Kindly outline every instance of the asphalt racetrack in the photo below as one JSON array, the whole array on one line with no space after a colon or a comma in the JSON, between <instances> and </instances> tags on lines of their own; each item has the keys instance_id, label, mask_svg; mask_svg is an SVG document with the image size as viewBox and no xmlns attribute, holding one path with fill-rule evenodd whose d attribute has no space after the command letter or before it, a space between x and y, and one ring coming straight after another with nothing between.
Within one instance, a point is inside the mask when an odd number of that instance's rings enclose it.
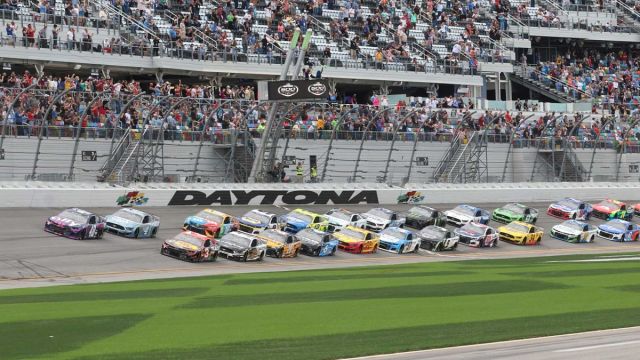
<instances>
[{"instance_id":1,"label":"asphalt racetrack","mask_svg":"<svg viewBox=\"0 0 640 360\"><path fill-rule=\"evenodd\" d=\"M0 289L83 283L223 274L228 273L297 270L420 262L555 255L626 252L640 250L640 243L617 243L597 238L592 244L570 244L551 238L547 234L551 227L563 221L545 214L548 203L531 204L541 212L537 224L545 229L545 236L539 246L520 246L500 242L498 248L469 248L462 244L454 251L435 253L422 250L417 254L405 254L401 255L379 251L375 254L361 255L350 254L339 251L334 257L313 258L301 255L296 258L282 259L266 258L263 262L245 263L220 259L213 263L189 263L160 255L161 243L179 232L186 217L199 211L202 207L182 207L142 208L162 218L158 237L151 239L129 239L106 233L101 240L73 240L53 235L42 231L46 218L62 210L53 208L23 209L0 209ZM218 210L239 216L256 206L218 207ZM259 206L262 210L283 214L287 212L287 208L271 206ZM113 213L117 208L86 208L101 215ZM352 211L365 212L374 205L345 206ZM325 212L336 205L304 207L312 211ZM489 211L504 204L475 204ZM386 207L398 210L406 210L412 205L392 205ZM603 220L593 219L589 223L596 225L601 224ZM449 205L435 207L444 210L454 207ZM491 221L490 225L496 228L502 224Z\"/></svg>"}]
</instances>

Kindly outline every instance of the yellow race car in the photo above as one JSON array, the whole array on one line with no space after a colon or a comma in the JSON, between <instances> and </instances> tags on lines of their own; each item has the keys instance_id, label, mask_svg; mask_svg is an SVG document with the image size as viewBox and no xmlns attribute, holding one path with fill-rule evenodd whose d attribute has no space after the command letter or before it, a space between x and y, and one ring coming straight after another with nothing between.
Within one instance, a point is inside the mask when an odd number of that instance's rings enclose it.
<instances>
[{"instance_id":1,"label":"yellow race car","mask_svg":"<svg viewBox=\"0 0 640 360\"><path fill-rule=\"evenodd\" d=\"M540 244L544 233L544 229L531 224L519 221L514 221L506 225L498 228L498 236L501 241L509 242L514 244L523 245L536 245Z\"/></svg>"},{"instance_id":2,"label":"yellow race car","mask_svg":"<svg viewBox=\"0 0 640 360\"><path fill-rule=\"evenodd\" d=\"M301 249L302 243L297 237L289 233L280 230L272 229L268 229L262 231L255 235L258 239L263 240L267 247L266 255L278 258L289 257L296 257Z\"/></svg>"},{"instance_id":3,"label":"yellow race car","mask_svg":"<svg viewBox=\"0 0 640 360\"><path fill-rule=\"evenodd\" d=\"M338 248L346 252L361 254L366 253L375 253L378 248L380 240L379 236L377 233L349 225L341 229L340 229L333 234L335 238L339 241Z\"/></svg>"}]
</instances>

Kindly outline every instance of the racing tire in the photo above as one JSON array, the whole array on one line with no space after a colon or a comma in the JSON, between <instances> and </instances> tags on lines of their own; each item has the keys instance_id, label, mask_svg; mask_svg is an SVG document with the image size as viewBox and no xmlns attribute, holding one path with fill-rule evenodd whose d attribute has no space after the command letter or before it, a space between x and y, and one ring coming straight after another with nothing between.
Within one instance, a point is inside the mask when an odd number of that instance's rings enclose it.
<instances>
[{"instance_id":1,"label":"racing tire","mask_svg":"<svg viewBox=\"0 0 640 360\"><path fill-rule=\"evenodd\" d=\"M399 248L398 253L398 254L402 254L404 251L405 246L403 245Z\"/></svg>"},{"instance_id":2,"label":"racing tire","mask_svg":"<svg viewBox=\"0 0 640 360\"><path fill-rule=\"evenodd\" d=\"M572 216L572 220L576 220L577 216L575 212Z\"/></svg>"},{"instance_id":3,"label":"racing tire","mask_svg":"<svg viewBox=\"0 0 640 360\"><path fill-rule=\"evenodd\" d=\"M313 256L319 256L321 251L321 248L318 248L313 251Z\"/></svg>"},{"instance_id":4,"label":"racing tire","mask_svg":"<svg viewBox=\"0 0 640 360\"><path fill-rule=\"evenodd\" d=\"M419 253L420 248L420 244L416 244L414 249L413 252L414 253L416 254Z\"/></svg>"},{"instance_id":5,"label":"racing tire","mask_svg":"<svg viewBox=\"0 0 640 360\"><path fill-rule=\"evenodd\" d=\"M532 224L535 225L537 221L537 217L532 220Z\"/></svg>"},{"instance_id":6,"label":"racing tire","mask_svg":"<svg viewBox=\"0 0 640 360\"><path fill-rule=\"evenodd\" d=\"M588 243L593 243L595 239L595 235L591 235L589 239L588 238Z\"/></svg>"},{"instance_id":7,"label":"racing tire","mask_svg":"<svg viewBox=\"0 0 640 360\"><path fill-rule=\"evenodd\" d=\"M153 238L155 238L157 233L157 228L154 228L151 233L150 237Z\"/></svg>"},{"instance_id":8,"label":"racing tire","mask_svg":"<svg viewBox=\"0 0 640 360\"><path fill-rule=\"evenodd\" d=\"M283 251L285 250L281 249L279 249L275 251L274 255L276 255L273 257L278 258L282 258L283 256Z\"/></svg>"},{"instance_id":9,"label":"racing tire","mask_svg":"<svg viewBox=\"0 0 640 360\"><path fill-rule=\"evenodd\" d=\"M260 257L259 255L258 261L263 261L265 256L265 253L267 253L263 251L262 253L261 251Z\"/></svg>"},{"instance_id":10,"label":"racing tire","mask_svg":"<svg viewBox=\"0 0 640 360\"><path fill-rule=\"evenodd\" d=\"M378 248L378 245L376 244L373 249L372 252L372 253L376 253Z\"/></svg>"},{"instance_id":11,"label":"racing tire","mask_svg":"<svg viewBox=\"0 0 640 360\"><path fill-rule=\"evenodd\" d=\"M218 252L214 252L209 255L209 260L210 262L214 262L216 261L218 256Z\"/></svg>"},{"instance_id":12,"label":"racing tire","mask_svg":"<svg viewBox=\"0 0 640 360\"><path fill-rule=\"evenodd\" d=\"M452 250L453 250L457 249L458 243L456 243L452 246Z\"/></svg>"},{"instance_id":13,"label":"racing tire","mask_svg":"<svg viewBox=\"0 0 640 360\"><path fill-rule=\"evenodd\" d=\"M357 249L357 253L360 253L360 255L363 251L363 246L361 246Z\"/></svg>"},{"instance_id":14,"label":"racing tire","mask_svg":"<svg viewBox=\"0 0 640 360\"><path fill-rule=\"evenodd\" d=\"M79 240L85 240L86 238L86 230L83 230L80 234L79 238L81 239Z\"/></svg>"},{"instance_id":15,"label":"racing tire","mask_svg":"<svg viewBox=\"0 0 640 360\"><path fill-rule=\"evenodd\" d=\"M299 249L297 249L293 252L295 253L291 256L293 257L297 257L299 253Z\"/></svg>"},{"instance_id":16,"label":"racing tire","mask_svg":"<svg viewBox=\"0 0 640 360\"><path fill-rule=\"evenodd\" d=\"M331 251L330 256L334 256L336 252L337 248L337 246L334 246Z\"/></svg>"},{"instance_id":17,"label":"racing tire","mask_svg":"<svg viewBox=\"0 0 640 360\"><path fill-rule=\"evenodd\" d=\"M140 237L139 236L139 228L137 228L134 233L133 237L136 238Z\"/></svg>"},{"instance_id":18,"label":"racing tire","mask_svg":"<svg viewBox=\"0 0 640 360\"><path fill-rule=\"evenodd\" d=\"M494 248L498 247L498 240L496 239L494 239L490 247Z\"/></svg>"},{"instance_id":19,"label":"racing tire","mask_svg":"<svg viewBox=\"0 0 640 360\"><path fill-rule=\"evenodd\" d=\"M246 252L245 253L242 259L244 261L242 262L247 262L248 260L249 253L248 251Z\"/></svg>"},{"instance_id":20,"label":"racing tire","mask_svg":"<svg viewBox=\"0 0 640 360\"><path fill-rule=\"evenodd\" d=\"M535 245L539 246L541 242L541 237L540 237L536 240Z\"/></svg>"}]
</instances>

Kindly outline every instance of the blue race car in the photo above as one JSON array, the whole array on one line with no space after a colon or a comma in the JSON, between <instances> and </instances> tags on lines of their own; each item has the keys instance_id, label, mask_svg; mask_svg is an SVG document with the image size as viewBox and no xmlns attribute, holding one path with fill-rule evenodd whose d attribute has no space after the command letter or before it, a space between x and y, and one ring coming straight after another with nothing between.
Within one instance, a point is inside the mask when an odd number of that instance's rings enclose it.
<instances>
[{"instance_id":1,"label":"blue race car","mask_svg":"<svg viewBox=\"0 0 640 360\"><path fill-rule=\"evenodd\" d=\"M640 228L636 224L623 220L618 219L614 219L609 221L604 224L598 226L598 236L604 239L619 242L624 242L637 241L640 233Z\"/></svg>"},{"instance_id":2,"label":"blue race car","mask_svg":"<svg viewBox=\"0 0 640 360\"><path fill-rule=\"evenodd\" d=\"M403 228L391 227L380 232L380 238L379 249L400 254L412 252L418 252L420 243L420 239L412 232Z\"/></svg>"},{"instance_id":3,"label":"blue race car","mask_svg":"<svg viewBox=\"0 0 640 360\"><path fill-rule=\"evenodd\" d=\"M302 242L301 253L312 256L333 256L337 249L339 241L334 238L330 233L324 232L315 229L307 228L299 231L295 236Z\"/></svg>"},{"instance_id":4,"label":"blue race car","mask_svg":"<svg viewBox=\"0 0 640 360\"><path fill-rule=\"evenodd\" d=\"M106 230L117 235L134 238L150 238L155 237L159 229L160 223L160 219L155 216L139 210L131 208L123 208L110 215L105 217L106 223Z\"/></svg>"},{"instance_id":5,"label":"blue race car","mask_svg":"<svg viewBox=\"0 0 640 360\"><path fill-rule=\"evenodd\" d=\"M324 215L298 208L291 211L288 214L280 216L279 221L282 225L284 231L294 234L303 229L308 227L323 231L328 231L330 227L328 220Z\"/></svg>"}]
</instances>

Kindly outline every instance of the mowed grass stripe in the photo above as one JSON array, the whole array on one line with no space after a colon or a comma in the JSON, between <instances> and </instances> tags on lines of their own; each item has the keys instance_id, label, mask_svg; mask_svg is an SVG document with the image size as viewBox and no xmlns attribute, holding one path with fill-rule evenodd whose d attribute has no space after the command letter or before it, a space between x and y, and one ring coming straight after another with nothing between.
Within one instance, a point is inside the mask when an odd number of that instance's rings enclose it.
<instances>
[{"instance_id":1,"label":"mowed grass stripe","mask_svg":"<svg viewBox=\"0 0 640 360\"><path fill-rule=\"evenodd\" d=\"M170 298L175 297L190 297L204 293L210 289L202 287L194 287L190 288L158 289L112 291L68 292L41 294L0 296L0 304L46 303L50 303L80 301L127 300L140 299Z\"/></svg>"},{"instance_id":2,"label":"mowed grass stripe","mask_svg":"<svg viewBox=\"0 0 640 360\"><path fill-rule=\"evenodd\" d=\"M206 296L201 297L183 306L191 308L206 308L251 306L257 304L265 305L270 304L284 304L318 302L330 302L379 299L439 297L452 296L466 296L523 292L565 289L571 287L567 285L529 280L506 280L502 281L459 282L450 284L393 286L372 288L336 290L319 292L300 292L292 293L284 292L260 294L255 296L247 295L238 295Z\"/></svg>"},{"instance_id":3,"label":"mowed grass stripe","mask_svg":"<svg viewBox=\"0 0 640 360\"><path fill-rule=\"evenodd\" d=\"M599 276L605 276L619 274L640 274L640 267L627 268L619 267L617 268L591 268L587 271L580 269L556 271L533 271L524 273L522 272L509 272L501 273L501 275L514 276L529 277L531 276L547 278L572 277Z\"/></svg>"},{"instance_id":4,"label":"mowed grass stripe","mask_svg":"<svg viewBox=\"0 0 640 360\"><path fill-rule=\"evenodd\" d=\"M40 320L6 323L0 323L0 340L1 358L5 360L20 359L35 357L48 357L58 353L67 352L84 346L88 343L118 334L146 319L148 315L128 315L72 318L49 320Z\"/></svg>"},{"instance_id":5,"label":"mowed grass stripe","mask_svg":"<svg viewBox=\"0 0 640 360\"><path fill-rule=\"evenodd\" d=\"M104 354L96 356L82 356L73 358L79 360L107 360L126 359L135 360L158 359L184 359L197 360L201 359L270 360L320 360L445 347L569 333L630 326L637 325L640 318L640 307L629 309L615 309L587 312L578 312L556 315L514 318L510 319L399 328L343 334L283 339L276 338L258 341L237 342L216 346L131 353Z\"/></svg>"},{"instance_id":6,"label":"mowed grass stripe","mask_svg":"<svg viewBox=\"0 0 640 360\"><path fill-rule=\"evenodd\" d=\"M391 279L429 277L465 275L474 274L469 271L440 271L430 272L426 271L414 272L384 272L380 270L375 273L351 274L347 277L343 274L302 276L290 277L285 276L256 278L233 278L225 281L224 285L256 285L290 283L304 283L316 281L339 281L365 279L367 280L384 279Z\"/></svg>"}]
</instances>

